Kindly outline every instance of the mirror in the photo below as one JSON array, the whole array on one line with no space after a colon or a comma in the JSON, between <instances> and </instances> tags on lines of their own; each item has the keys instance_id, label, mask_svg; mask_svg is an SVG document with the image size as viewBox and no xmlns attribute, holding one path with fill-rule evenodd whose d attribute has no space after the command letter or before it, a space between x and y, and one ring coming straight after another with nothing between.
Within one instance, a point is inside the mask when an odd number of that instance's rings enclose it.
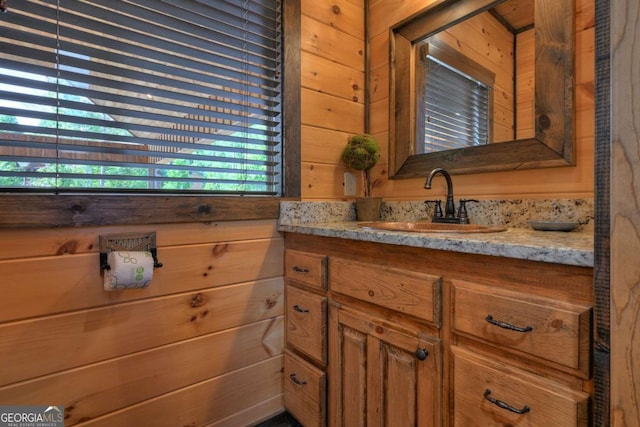
<instances>
[{"instance_id":1,"label":"mirror","mask_svg":"<svg viewBox=\"0 0 640 427\"><path fill-rule=\"evenodd\" d=\"M425 177L434 167L442 167L456 174L575 165L573 120L574 100L574 70L575 6L573 0L461 0L441 2L391 29L390 44L390 154L390 178L410 178ZM533 35L530 39L535 46L530 49L530 73L534 73L532 93L517 90L517 77L511 77L513 85L511 94L497 90L492 95L510 99L513 108L506 110L492 102L490 110L500 110L500 119L490 117L489 136L481 144L460 148L426 152L424 148L425 99L428 93L424 91L425 73L420 59L426 57L426 52L435 52L444 45L461 46L461 41L453 34L469 33L469 29L455 29L459 25L465 25L484 14L490 13L497 19L514 22L508 13L533 9L533 17L521 18L530 23L512 25L513 29L525 28L533 22ZM525 67L517 61L480 74L496 76L505 69L519 70ZM483 41L482 30L490 32L483 26L470 38ZM468 62L476 64L482 60L471 58ZM529 104L529 112L521 106ZM479 68L486 71L483 63ZM496 124L503 125L501 131ZM514 44L513 53L518 45Z\"/></svg>"}]
</instances>

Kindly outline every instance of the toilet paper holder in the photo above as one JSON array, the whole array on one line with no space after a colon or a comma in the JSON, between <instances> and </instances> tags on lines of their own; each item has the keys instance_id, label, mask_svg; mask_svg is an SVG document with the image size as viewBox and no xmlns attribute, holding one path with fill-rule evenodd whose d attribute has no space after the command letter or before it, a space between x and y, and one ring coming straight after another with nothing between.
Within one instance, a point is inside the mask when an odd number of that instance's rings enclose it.
<instances>
[{"instance_id":1,"label":"toilet paper holder","mask_svg":"<svg viewBox=\"0 0 640 427\"><path fill-rule=\"evenodd\" d=\"M164 265L158 261L156 243L156 232L146 232L142 233L127 233L104 236L100 235L99 240L100 266L100 272L112 269L107 261L109 252L116 251L145 251L150 252L154 261L154 268L160 268Z\"/></svg>"}]
</instances>

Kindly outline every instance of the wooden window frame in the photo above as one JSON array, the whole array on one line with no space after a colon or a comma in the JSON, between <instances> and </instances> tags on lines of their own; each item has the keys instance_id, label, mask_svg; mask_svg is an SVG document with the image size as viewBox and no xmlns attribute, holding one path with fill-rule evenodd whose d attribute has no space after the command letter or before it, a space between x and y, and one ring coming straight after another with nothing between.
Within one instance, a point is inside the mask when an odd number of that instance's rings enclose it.
<instances>
[{"instance_id":1,"label":"wooden window frame","mask_svg":"<svg viewBox=\"0 0 640 427\"><path fill-rule=\"evenodd\" d=\"M198 222L270 219L277 219L279 214L279 204L281 200L299 198L301 193L300 184L300 121L299 101L300 97L300 0L287 0L284 4L284 47L283 122L283 197L241 196L222 197L218 196L169 195L75 194L56 195L48 194L29 194L14 192L0 194L0 228L45 228Z\"/></svg>"}]
</instances>

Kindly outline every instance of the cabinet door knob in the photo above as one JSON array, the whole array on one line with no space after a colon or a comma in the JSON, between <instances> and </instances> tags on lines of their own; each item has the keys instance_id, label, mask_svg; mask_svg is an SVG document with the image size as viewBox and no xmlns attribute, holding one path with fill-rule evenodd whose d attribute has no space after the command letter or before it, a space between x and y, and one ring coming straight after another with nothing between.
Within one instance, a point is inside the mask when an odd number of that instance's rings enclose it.
<instances>
[{"instance_id":1,"label":"cabinet door knob","mask_svg":"<svg viewBox=\"0 0 640 427\"><path fill-rule=\"evenodd\" d=\"M307 382L302 380L302 381L298 379L295 373L291 373L290 376L291 381L295 383L295 384L302 385L306 385L307 383Z\"/></svg>"},{"instance_id":2,"label":"cabinet door knob","mask_svg":"<svg viewBox=\"0 0 640 427\"><path fill-rule=\"evenodd\" d=\"M416 356L418 359L418 360L422 361L426 359L429 353L429 352L427 349L424 348L416 350Z\"/></svg>"},{"instance_id":3,"label":"cabinet door knob","mask_svg":"<svg viewBox=\"0 0 640 427\"><path fill-rule=\"evenodd\" d=\"M488 315L485 319L488 323L506 329L518 332L524 333L529 332L533 330L532 326L519 327L508 323L495 320L492 315Z\"/></svg>"},{"instance_id":4,"label":"cabinet door knob","mask_svg":"<svg viewBox=\"0 0 640 427\"><path fill-rule=\"evenodd\" d=\"M530 411L530 408L526 405L521 409L516 408L502 401L490 396L491 392L491 389L486 389L484 393L484 398L493 404L501 408L520 415L524 414Z\"/></svg>"}]
</instances>

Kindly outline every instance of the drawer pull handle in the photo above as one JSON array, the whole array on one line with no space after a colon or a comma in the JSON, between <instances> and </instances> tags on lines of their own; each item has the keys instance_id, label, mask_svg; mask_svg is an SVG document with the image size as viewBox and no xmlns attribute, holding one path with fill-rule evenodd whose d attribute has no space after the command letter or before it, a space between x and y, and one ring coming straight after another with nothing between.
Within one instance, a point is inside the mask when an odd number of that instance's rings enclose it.
<instances>
[{"instance_id":1,"label":"drawer pull handle","mask_svg":"<svg viewBox=\"0 0 640 427\"><path fill-rule=\"evenodd\" d=\"M425 348L420 349L416 350L416 356L418 360L423 361L426 359L429 354L429 351Z\"/></svg>"},{"instance_id":2,"label":"drawer pull handle","mask_svg":"<svg viewBox=\"0 0 640 427\"><path fill-rule=\"evenodd\" d=\"M496 326L506 329L518 332L524 333L529 332L533 330L532 326L519 327L505 322L498 321L494 319L493 319L492 315L487 315L486 319L485 320L489 323Z\"/></svg>"},{"instance_id":3,"label":"drawer pull handle","mask_svg":"<svg viewBox=\"0 0 640 427\"><path fill-rule=\"evenodd\" d=\"M290 378L292 382L298 385L306 385L307 383L306 381L302 381L298 379L295 373L291 373L293 374L290 374Z\"/></svg>"},{"instance_id":4,"label":"drawer pull handle","mask_svg":"<svg viewBox=\"0 0 640 427\"><path fill-rule=\"evenodd\" d=\"M308 309L304 309L299 306L297 304L293 306L293 308L294 310L300 313L309 313L309 311Z\"/></svg>"},{"instance_id":5,"label":"drawer pull handle","mask_svg":"<svg viewBox=\"0 0 640 427\"><path fill-rule=\"evenodd\" d=\"M530 408L526 405L521 409L516 408L500 400L494 398L490 396L491 392L491 389L486 389L484 393L484 398L493 404L501 408L517 414L524 414L529 412Z\"/></svg>"},{"instance_id":6,"label":"drawer pull handle","mask_svg":"<svg viewBox=\"0 0 640 427\"><path fill-rule=\"evenodd\" d=\"M303 273L307 273L310 271L307 269L296 266L295 266L291 268L293 269L292 270L296 272Z\"/></svg>"}]
</instances>

